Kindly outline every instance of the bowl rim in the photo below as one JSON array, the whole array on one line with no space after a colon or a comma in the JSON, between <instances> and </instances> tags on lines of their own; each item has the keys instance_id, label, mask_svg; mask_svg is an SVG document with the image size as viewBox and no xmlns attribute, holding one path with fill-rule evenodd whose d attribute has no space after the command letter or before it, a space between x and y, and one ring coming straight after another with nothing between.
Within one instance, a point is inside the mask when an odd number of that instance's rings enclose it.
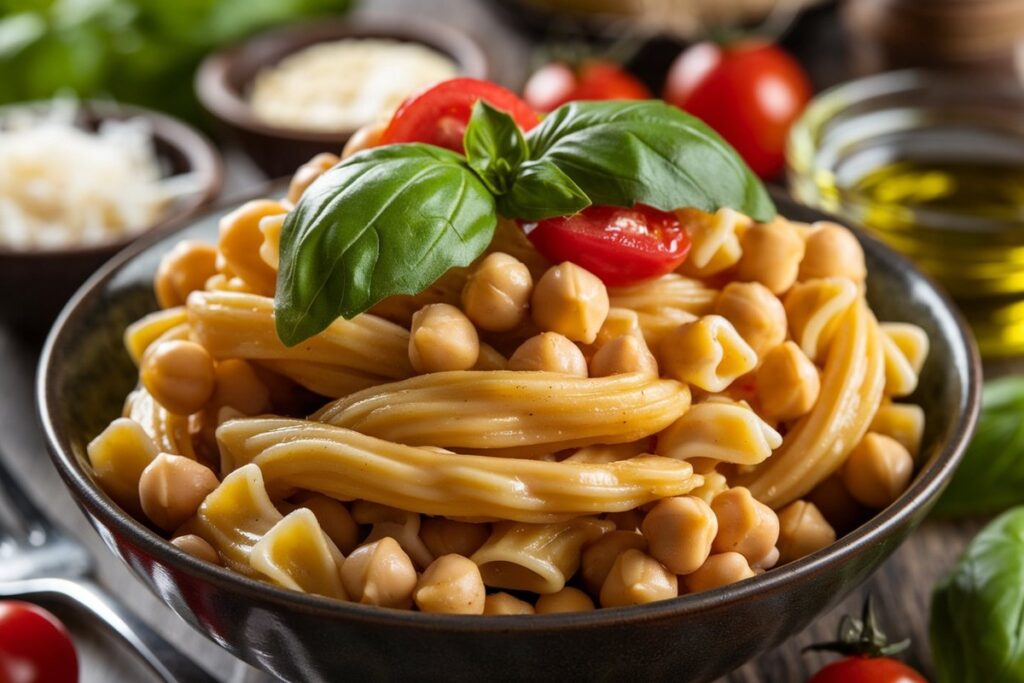
<instances>
[{"instance_id":1,"label":"bowl rim","mask_svg":"<svg viewBox=\"0 0 1024 683\"><path fill-rule=\"evenodd\" d=\"M535 631L569 631L582 626L613 626L703 613L779 592L809 576L833 570L846 558L867 549L907 523L920 507L941 492L958 463L973 432L980 408L981 360L965 321L946 294L906 259L859 229L853 228L863 244L899 268L914 272L943 304L942 310L954 322L951 343L967 360L963 373L964 407L948 440L941 445L932 465L917 474L909 487L895 502L825 548L764 574L713 590L642 605L598 609L590 612L537 615L445 615L376 607L298 592L268 584L192 557L125 512L91 481L85 469L65 443L50 406L59 400L53 381L68 331L68 323L88 300L99 295L100 289L139 254L172 233L187 227L192 219L184 218L137 242L108 262L78 290L62 311L49 334L41 354L36 377L36 403L51 459L73 496L93 524L111 528L144 553L188 576L257 603L267 603L315 618L350 619L387 626L466 633L487 630L504 633ZM205 212L212 214L282 186L279 181L267 185L259 192L248 192L219 203ZM796 204L795 200L776 192L776 198ZM806 206L825 220L827 214Z\"/></svg>"},{"instance_id":2,"label":"bowl rim","mask_svg":"<svg viewBox=\"0 0 1024 683\"><path fill-rule=\"evenodd\" d=\"M229 85L229 75L235 66L245 55L280 44L286 46L281 59L313 45L336 40L368 38L389 38L418 43L448 56L455 62L460 77L486 78L490 71L490 63L485 51L478 41L465 31L424 17L411 21L399 16L383 16L322 20L305 20L262 32L208 55L198 66L193 87L202 106L215 117L228 124L261 136L326 144L343 142L356 131L358 127L330 130L319 130L271 124L256 116L242 91ZM264 61L261 68L271 65Z\"/></svg>"},{"instance_id":3,"label":"bowl rim","mask_svg":"<svg viewBox=\"0 0 1024 683\"><path fill-rule=\"evenodd\" d=\"M217 197L222 189L224 181L223 159L209 138L196 128L174 116L138 105L97 98L88 98L76 101L81 114L97 120L124 120L138 118L148 121L152 127L151 138L176 149L184 158L190 168L189 172L197 174L201 180L201 190L183 198L174 209L138 231L115 239L87 245L69 245L52 248L33 247L21 249L0 245L0 258L44 258L92 255L115 252L158 229L181 220L186 220ZM54 99L40 99L0 105L0 120L12 112L24 109L43 109L54 106Z\"/></svg>"}]
</instances>

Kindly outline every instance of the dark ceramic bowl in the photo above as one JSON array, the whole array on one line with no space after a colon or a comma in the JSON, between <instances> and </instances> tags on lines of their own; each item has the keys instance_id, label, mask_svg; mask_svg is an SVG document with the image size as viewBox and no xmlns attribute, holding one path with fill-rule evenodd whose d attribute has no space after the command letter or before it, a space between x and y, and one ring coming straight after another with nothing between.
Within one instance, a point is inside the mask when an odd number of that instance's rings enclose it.
<instances>
[{"instance_id":1,"label":"dark ceramic bowl","mask_svg":"<svg viewBox=\"0 0 1024 683\"><path fill-rule=\"evenodd\" d=\"M200 191L175 201L157 222L122 239L90 246L21 250L0 248L0 313L0 321L30 336L43 336L63 306L84 281L112 256L141 235L188 216L217 196L221 188L223 174L219 155L204 136L183 122L158 112L138 107L99 101L88 101L81 104L80 122L83 127L95 129L102 120L144 118L151 127L157 155L170 175L192 171L198 174ZM11 112L51 107L51 101L10 105L0 108L0 121Z\"/></svg>"},{"instance_id":2,"label":"dark ceramic bowl","mask_svg":"<svg viewBox=\"0 0 1024 683\"><path fill-rule=\"evenodd\" d=\"M471 37L455 28L417 17L416 19L397 18L390 20L322 20L297 24L263 33L234 46L208 56L199 67L195 83L198 98L206 110L214 116L260 168L271 178L288 175L319 152L339 153L355 129L327 132L277 126L261 121L253 113L247 99L249 85L261 70L279 63L284 57L318 43L351 38L382 38L423 44L451 58L462 76L486 79L489 69L484 51Z\"/></svg>"},{"instance_id":3,"label":"dark ceramic bowl","mask_svg":"<svg viewBox=\"0 0 1024 683\"><path fill-rule=\"evenodd\" d=\"M933 345L913 400L923 404L927 419L920 472L897 502L827 548L758 577L709 592L641 606L545 616L485 617L435 615L370 607L293 592L261 583L189 557L124 512L97 486L86 460L85 444L119 413L124 396L135 383L136 370L120 344L125 325L156 306L149 284L161 254L182 238L212 238L221 211L215 211L173 233L138 244L110 263L85 286L63 312L46 345L39 369L39 409L54 462L79 504L104 540L173 611L233 654L286 680L647 680L710 681L795 634L870 576L926 515L950 477L972 432L978 410L980 371L974 343L947 299L906 261L871 238L862 236L870 270L868 297L881 319L911 321L927 330ZM779 209L794 219L813 221L824 216L778 197Z\"/></svg>"}]
</instances>

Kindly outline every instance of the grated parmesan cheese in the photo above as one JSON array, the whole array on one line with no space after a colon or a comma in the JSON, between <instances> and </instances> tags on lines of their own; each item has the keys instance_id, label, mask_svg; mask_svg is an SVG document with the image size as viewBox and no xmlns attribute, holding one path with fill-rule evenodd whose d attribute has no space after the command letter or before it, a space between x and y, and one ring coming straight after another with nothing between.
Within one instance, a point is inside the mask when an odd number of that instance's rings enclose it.
<instances>
[{"instance_id":1,"label":"grated parmesan cheese","mask_svg":"<svg viewBox=\"0 0 1024 683\"><path fill-rule=\"evenodd\" d=\"M353 129L390 114L408 96L430 85L457 76L456 65L451 59L421 44L375 39L348 39L313 45L284 58L279 64L261 71L254 80L249 100L254 114L266 123L293 128L327 131Z\"/></svg>"}]
</instances>

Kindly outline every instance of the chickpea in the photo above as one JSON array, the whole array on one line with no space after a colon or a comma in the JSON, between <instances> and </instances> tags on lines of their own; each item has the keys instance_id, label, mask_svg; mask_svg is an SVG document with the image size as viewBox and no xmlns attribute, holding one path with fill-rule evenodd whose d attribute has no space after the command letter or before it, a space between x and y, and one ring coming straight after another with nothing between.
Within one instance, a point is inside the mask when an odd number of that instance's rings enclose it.
<instances>
[{"instance_id":1,"label":"chickpea","mask_svg":"<svg viewBox=\"0 0 1024 683\"><path fill-rule=\"evenodd\" d=\"M784 342L788 331L785 310L781 301L766 287L756 282L732 282L723 289L717 299L714 312L730 321L735 329L761 359L766 353Z\"/></svg>"},{"instance_id":2,"label":"chickpea","mask_svg":"<svg viewBox=\"0 0 1024 683\"><path fill-rule=\"evenodd\" d=\"M683 575L693 572L703 564L709 555L718 530L718 521L710 506L699 498L690 496L661 499L644 519L641 529L649 544L651 556L663 564L674 574Z\"/></svg>"},{"instance_id":3,"label":"chickpea","mask_svg":"<svg viewBox=\"0 0 1024 683\"><path fill-rule=\"evenodd\" d=\"M341 552L347 555L357 547L360 534L359 526L353 519L351 514L344 504L337 500L318 493L308 492L295 499L297 507L307 508L312 511L325 534L334 542Z\"/></svg>"},{"instance_id":4,"label":"chickpea","mask_svg":"<svg viewBox=\"0 0 1024 683\"><path fill-rule=\"evenodd\" d=\"M889 436L900 442L914 458L918 456L923 435L924 423L924 412L920 406L912 404L884 403L878 410L869 427L870 431Z\"/></svg>"},{"instance_id":5,"label":"chickpea","mask_svg":"<svg viewBox=\"0 0 1024 683\"><path fill-rule=\"evenodd\" d=\"M413 315L411 325L409 347L409 355L412 366L420 373L461 370L468 370L476 364L480 350L480 344L476 329L467 317L457 308L448 304L438 303L425 306Z\"/></svg>"},{"instance_id":6,"label":"chickpea","mask_svg":"<svg viewBox=\"0 0 1024 683\"><path fill-rule=\"evenodd\" d=\"M535 606L535 612L539 614L562 613L593 611L595 606L591 598L581 590L571 587L566 587L555 593L542 595L538 599Z\"/></svg>"},{"instance_id":7,"label":"chickpea","mask_svg":"<svg viewBox=\"0 0 1024 683\"><path fill-rule=\"evenodd\" d=\"M264 240L264 236L259 227L263 218L287 213L286 208L279 202L263 199L247 202L220 219L218 248L225 267L220 271L241 278L254 292L266 295L272 295L276 285L276 271L267 264L260 256L260 250Z\"/></svg>"},{"instance_id":8,"label":"chickpea","mask_svg":"<svg viewBox=\"0 0 1024 683\"><path fill-rule=\"evenodd\" d=\"M711 555L703 565L696 571L683 578L685 587L691 594L714 589L752 577L756 575L744 556L736 552L726 552L718 554Z\"/></svg>"},{"instance_id":9,"label":"chickpea","mask_svg":"<svg viewBox=\"0 0 1024 683\"><path fill-rule=\"evenodd\" d=\"M520 345L509 359L508 369L520 371L540 371L555 372L583 377L587 377L587 366L585 358L578 346L561 334L550 332L545 332L528 339Z\"/></svg>"},{"instance_id":10,"label":"chickpea","mask_svg":"<svg viewBox=\"0 0 1024 683\"><path fill-rule=\"evenodd\" d=\"M275 270L279 269L280 243L282 230L287 214L278 214L265 217L259 221L259 229L263 236L263 240L259 248L259 257L270 267Z\"/></svg>"},{"instance_id":11,"label":"chickpea","mask_svg":"<svg viewBox=\"0 0 1024 683\"><path fill-rule=\"evenodd\" d=\"M218 552L208 542L199 536L194 534L186 534L171 538L170 543L184 552L198 559L217 565L222 565Z\"/></svg>"},{"instance_id":12,"label":"chickpea","mask_svg":"<svg viewBox=\"0 0 1024 683\"><path fill-rule=\"evenodd\" d=\"M859 283L865 279L867 274L863 249L854 235L845 227L829 222L818 222L812 225L812 230L806 237L804 257L800 264L799 277L801 281L819 278L834 277L845 278Z\"/></svg>"},{"instance_id":13,"label":"chickpea","mask_svg":"<svg viewBox=\"0 0 1024 683\"><path fill-rule=\"evenodd\" d=\"M388 124L388 120L382 120L365 124L354 132L345 145L342 151L341 158L345 159L359 152L379 145L383 134L386 129Z\"/></svg>"},{"instance_id":14,"label":"chickpea","mask_svg":"<svg viewBox=\"0 0 1024 683\"><path fill-rule=\"evenodd\" d=\"M778 544L781 563L787 563L805 556L836 541L836 533L815 505L799 499L788 505L779 512L780 534Z\"/></svg>"},{"instance_id":15,"label":"chickpea","mask_svg":"<svg viewBox=\"0 0 1024 683\"><path fill-rule=\"evenodd\" d=\"M342 563L341 576L344 587L353 601L365 604L404 609L411 607L413 593L417 583L416 570L411 560L395 540L388 536L358 548Z\"/></svg>"},{"instance_id":16,"label":"chickpea","mask_svg":"<svg viewBox=\"0 0 1024 683\"><path fill-rule=\"evenodd\" d=\"M342 160L336 155L329 153L319 153L297 169L291 179L287 196L287 201L293 205L297 204L308 187L327 171Z\"/></svg>"},{"instance_id":17,"label":"chickpea","mask_svg":"<svg viewBox=\"0 0 1024 683\"><path fill-rule=\"evenodd\" d=\"M754 224L740 237L743 253L737 265L736 276L739 281L749 281L761 283L772 293L778 295L789 289L796 281L805 250L805 245L798 229L785 219L779 219L766 224Z\"/></svg>"},{"instance_id":18,"label":"chickpea","mask_svg":"<svg viewBox=\"0 0 1024 683\"><path fill-rule=\"evenodd\" d=\"M139 496L143 512L158 527L169 531L178 527L195 514L201 503L219 484L217 477L210 469L195 461L185 457L161 453L144 469L139 481Z\"/></svg>"},{"instance_id":19,"label":"chickpea","mask_svg":"<svg viewBox=\"0 0 1024 683\"><path fill-rule=\"evenodd\" d=\"M506 615L535 614L535 609L531 604L504 592L486 595L483 614L488 615Z\"/></svg>"},{"instance_id":20,"label":"chickpea","mask_svg":"<svg viewBox=\"0 0 1024 683\"><path fill-rule=\"evenodd\" d=\"M768 568L778 556L773 552L779 535L779 521L773 510L753 497L749 490L744 487L734 487L718 495L712 500L711 507L718 521L718 532L712 545L715 553L737 552L744 556L751 567Z\"/></svg>"},{"instance_id":21,"label":"chickpea","mask_svg":"<svg viewBox=\"0 0 1024 683\"><path fill-rule=\"evenodd\" d=\"M215 363L215 386L210 402L217 407L231 407L245 415L252 416L271 411L270 391L257 375L250 363L240 359L229 359Z\"/></svg>"},{"instance_id":22,"label":"chickpea","mask_svg":"<svg viewBox=\"0 0 1024 683\"><path fill-rule=\"evenodd\" d=\"M870 431L851 452L842 470L843 481L854 499L871 509L881 509L893 502L906 488L912 476L914 464L913 459L907 449L895 439Z\"/></svg>"},{"instance_id":23,"label":"chickpea","mask_svg":"<svg viewBox=\"0 0 1024 683\"><path fill-rule=\"evenodd\" d=\"M832 527L840 533L844 533L858 526L867 514L867 510L853 498L843 481L841 469L819 483L807 496L808 502L814 504Z\"/></svg>"},{"instance_id":24,"label":"chickpea","mask_svg":"<svg viewBox=\"0 0 1024 683\"><path fill-rule=\"evenodd\" d=\"M809 413L817 401L820 393L820 378L817 368L794 341L787 341L781 345L774 348L765 355L762 362L755 375L756 394L762 414L768 419L784 421L797 418Z\"/></svg>"},{"instance_id":25,"label":"chickpea","mask_svg":"<svg viewBox=\"0 0 1024 683\"><path fill-rule=\"evenodd\" d=\"M525 317L533 285L532 277L527 266L515 258L505 253L496 252L488 255L471 272L461 294L462 307L466 314L480 329L496 332L508 331L518 326Z\"/></svg>"},{"instance_id":26,"label":"chickpea","mask_svg":"<svg viewBox=\"0 0 1024 683\"><path fill-rule=\"evenodd\" d=\"M180 340L168 340L155 345L144 354L140 370L140 379L143 385L159 404L172 413L180 415L190 415L200 410L211 398L215 385L215 370L213 360L205 348L195 342Z\"/></svg>"},{"instance_id":27,"label":"chickpea","mask_svg":"<svg viewBox=\"0 0 1024 683\"><path fill-rule=\"evenodd\" d=\"M454 553L439 557L433 561L420 578L415 590L414 601L421 611L431 613L456 614L482 614L484 610L486 593L483 581L477 565L466 557Z\"/></svg>"},{"instance_id":28,"label":"chickpea","mask_svg":"<svg viewBox=\"0 0 1024 683\"><path fill-rule=\"evenodd\" d=\"M678 578L652 557L636 549L627 549L616 558L600 591L600 602L603 607L625 606L648 603L678 596Z\"/></svg>"},{"instance_id":29,"label":"chickpea","mask_svg":"<svg viewBox=\"0 0 1024 683\"><path fill-rule=\"evenodd\" d=\"M602 377L616 374L637 373L658 377L658 367L657 362L644 340L639 334L630 334L615 338L603 345L593 356L590 366L590 375L594 377Z\"/></svg>"},{"instance_id":30,"label":"chickpea","mask_svg":"<svg viewBox=\"0 0 1024 683\"><path fill-rule=\"evenodd\" d=\"M581 558L581 576L584 586L594 595L599 595L602 586L615 561L625 550L632 549L646 552L648 547L648 541L641 535L632 530L616 530L608 533L584 549Z\"/></svg>"},{"instance_id":31,"label":"chickpea","mask_svg":"<svg viewBox=\"0 0 1024 683\"><path fill-rule=\"evenodd\" d=\"M449 554L455 554L469 557L482 546L491 533L490 525L486 524L462 522L443 518L424 518L421 523L420 535L427 548L436 558Z\"/></svg>"},{"instance_id":32,"label":"chickpea","mask_svg":"<svg viewBox=\"0 0 1024 683\"><path fill-rule=\"evenodd\" d=\"M154 289L159 305L164 309L184 304L190 292L204 289L207 280L217 274L216 267L217 252L215 246L195 241L188 240L180 242L162 258L154 280Z\"/></svg>"},{"instance_id":33,"label":"chickpea","mask_svg":"<svg viewBox=\"0 0 1024 683\"><path fill-rule=\"evenodd\" d=\"M610 305L607 290L602 281L590 272L570 262L564 262L548 269L534 287L531 300L533 320L541 329L560 333L574 341L593 343L608 314Z\"/></svg>"}]
</instances>

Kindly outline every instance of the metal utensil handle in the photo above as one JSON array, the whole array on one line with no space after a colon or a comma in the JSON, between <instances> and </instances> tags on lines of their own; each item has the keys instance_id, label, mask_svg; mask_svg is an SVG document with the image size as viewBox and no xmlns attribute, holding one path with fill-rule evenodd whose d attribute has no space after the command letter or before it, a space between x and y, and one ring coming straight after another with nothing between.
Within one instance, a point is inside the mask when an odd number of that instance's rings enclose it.
<instances>
[{"instance_id":1,"label":"metal utensil handle","mask_svg":"<svg viewBox=\"0 0 1024 683\"><path fill-rule=\"evenodd\" d=\"M100 620L112 633L120 638L138 653L150 670L166 683L218 683L215 679L188 657L171 644L96 583L88 579L40 578L0 583L0 597L39 597L69 600L84 608Z\"/></svg>"}]
</instances>

